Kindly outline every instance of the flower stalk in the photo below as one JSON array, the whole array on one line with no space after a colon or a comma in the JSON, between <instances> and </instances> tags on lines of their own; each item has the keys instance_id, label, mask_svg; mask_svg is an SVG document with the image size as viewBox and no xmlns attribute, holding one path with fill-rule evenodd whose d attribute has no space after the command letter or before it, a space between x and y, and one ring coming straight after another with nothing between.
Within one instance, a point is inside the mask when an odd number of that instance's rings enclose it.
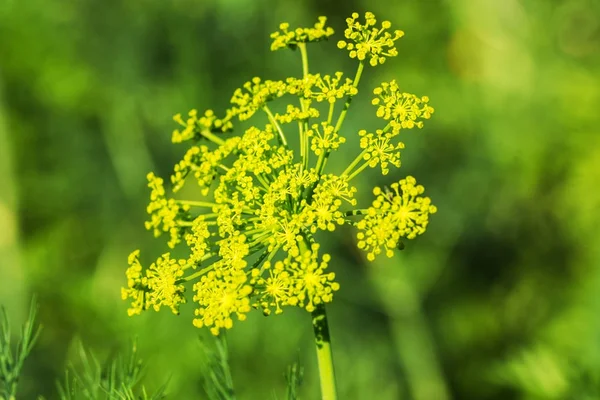
<instances>
[{"instance_id":1,"label":"flower stalk","mask_svg":"<svg viewBox=\"0 0 600 400\"><path fill-rule=\"evenodd\" d=\"M337 400L336 384L330 335L326 311L324 304L319 304L311 314L318 363L322 400Z\"/></svg>"}]
</instances>

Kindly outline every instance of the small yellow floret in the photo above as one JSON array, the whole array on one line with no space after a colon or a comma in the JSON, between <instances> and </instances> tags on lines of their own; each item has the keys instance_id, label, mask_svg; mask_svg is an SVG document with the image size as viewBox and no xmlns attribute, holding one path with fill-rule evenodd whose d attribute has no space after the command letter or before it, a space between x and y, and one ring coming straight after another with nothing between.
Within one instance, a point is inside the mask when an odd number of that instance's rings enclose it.
<instances>
[{"instance_id":1,"label":"small yellow floret","mask_svg":"<svg viewBox=\"0 0 600 400\"><path fill-rule=\"evenodd\" d=\"M185 289L179 280L183 277L183 268L186 264L186 260L177 260L171 259L169 253L165 253L152 264L146 272L146 276L144 281L148 289L148 305L151 305L158 312L162 305L169 307L174 314L179 314L179 305L186 302L183 296Z\"/></svg>"},{"instance_id":2,"label":"small yellow floret","mask_svg":"<svg viewBox=\"0 0 600 400\"><path fill-rule=\"evenodd\" d=\"M322 15L315 24L313 28L297 28L293 31L289 31L289 23L282 23L279 25L280 31L273 32L270 36L273 40L271 46L271 50L274 51L284 48L289 48L294 49L301 43L316 42L325 40L334 34L334 30L330 27L325 26L327 18Z\"/></svg>"},{"instance_id":3,"label":"small yellow floret","mask_svg":"<svg viewBox=\"0 0 600 400\"><path fill-rule=\"evenodd\" d=\"M379 165L381 168L382 175L387 175L389 171L389 163L398 168L401 166L400 156L400 150L404 149L404 145L401 141L395 144L392 141L393 135L389 133L385 133L381 130L376 130L375 134L366 132L365 130L360 130L359 135L361 136L360 147L365 150L363 157L370 167L373 168Z\"/></svg>"},{"instance_id":4,"label":"small yellow floret","mask_svg":"<svg viewBox=\"0 0 600 400\"><path fill-rule=\"evenodd\" d=\"M437 211L436 207L432 205L430 198L419 196L425 191L422 185L416 185L416 181L413 177L409 176L391 185L393 192L383 193L380 188L375 188L374 193L376 197L363 220L357 224L359 231L357 235L358 247L366 251L368 260L373 260L375 256L381 253L383 247L387 256L392 256L394 251L401 245L401 238L412 239L425 232L428 222L429 215Z\"/></svg>"},{"instance_id":5,"label":"small yellow floret","mask_svg":"<svg viewBox=\"0 0 600 400\"><path fill-rule=\"evenodd\" d=\"M398 134L401 129L411 129L415 127L422 128L424 123L418 119L429 119L434 111L433 107L429 106L429 99L426 95L420 98L412 94L401 92L395 80L382 83L380 87L374 89L373 93L377 96L372 100L372 104L377 106L377 116L390 122L393 134Z\"/></svg>"},{"instance_id":6,"label":"small yellow floret","mask_svg":"<svg viewBox=\"0 0 600 400\"><path fill-rule=\"evenodd\" d=\"M121 288L121 296L123 300L132 299L131 304L127 311L128 316L137 315L148 308L148 302L146 296L148 289L143 283L142 271L142 267L139 261L140 250L135 250L129 255L128 260L129 267L126 271L127 283L127 288Z\"/></svg>"},{"instance_id":7,"label":"small yellow floret","mask_svg":"<svg viewBox=\"0 0 600 400\"><path fill-rule=\"evenodd\" d=\"M199 307L195 312L196 317L193 321L194 326L200 328L205 326L209 328L214 335L218 335L221 329L230 329L233 325L232 315L236 315L239 320L244 320L247 313L251 310L249 296L252 291L252 287L247 284L247 277L245 272L235 269L223 268L223 263L216 263L214 270L203 276L194 286L196 293L193 300L199 303Z\"/></svg>"},{"instance_id":8,"label":"small yellow floret","mask_svg":"<svg viewBox=\"0 0 600 400\"><path fill-rule=\"evenodd\" d=\"M217 118L212 110L206 110L204 114L198 119L198 113L196 109L191 109L188 114L188 118L184 121L180 113L174 115L173 120L183 127L183 129L177 129L172 132L172 143L180 143L184 141L204 138L203 133L222 133L231 131L232 127L231 119L232 115L230 110L228 110L225 118Z\"/></svg>"},{"instance_id":9,"label":"small yellow floret","mask_svg":"<svg viewBox=\"0 0 600 400\"><path fill-rule=\"evenodd\" d=\"M337 46L341 49L348 49L350 58L356 58L361 61L368 59L371 66L376 66L385 62L386 58L397 56L398 52L395 46L395 42L404 35L404 31L396 30L392 33L387 31L391 26L390 21L383 21L381 28L375 28L376 20L373 13L367 12L365 15L365 23L363 24L357 21L358 17L358 13L353 13L351 18L346 18L347 28L344 32L345 36L348 41L339 41Z\"/></svg>"}]
</instances>

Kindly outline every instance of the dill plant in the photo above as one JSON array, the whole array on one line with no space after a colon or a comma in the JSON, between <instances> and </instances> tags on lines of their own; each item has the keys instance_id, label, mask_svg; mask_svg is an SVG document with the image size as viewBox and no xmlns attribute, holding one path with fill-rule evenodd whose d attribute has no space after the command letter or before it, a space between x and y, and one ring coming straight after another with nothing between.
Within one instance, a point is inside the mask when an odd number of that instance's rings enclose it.
<instances>
[{"instance_id":1,"label":"dill plant","mask_svg":"<svg viewBox=\"0 0 600 400\"><path fill-rule=\"evenodd\" d=\"M157 400L165 398L166 382L154 392L149 392L141 382L145 368L144 364L137 354L137 345L134 340L130 352L125 356L119 356L101 365L91 352L85 349L80 341L78 349L83 368L77 368L73 365L66 369L64 382L58 382L58 397L62 400L79 400L83 399L94 400ZM42 328L36 321L38 307L35 297L31 303L30 309L27 319L21 328L19 338L16 346L12 346L10 320L4 307L0 305L0 400L16 400L18 385L22 378L22 374L25 362L31 353L40 335ZM38 396L37 400L44 400L44 396Z\"/></svg>"},{"instance_id":2,"label":"dill plant","mask_svg":"<svg viewBox=\"0 0 600 400\"><path fill-rule=\"evenodd\" d=\"M40 334L41 328L35 324L37 309L36 301L34 299L31 303L29 314L27 319L21 328L18 342L14 350L11 345L11 328L9 319L5 308L0 306L0 400L12 400L16 399L18 385L23 367L26 359L30 354Z\"/></svg>"},{"instance_id":3,"label":"dill plant","mask_svg":"<svg viewBox=\"0 0 600 400\"><path fill-rule=\"evenodd\" d=\"M187 152L174 168L168 194L163 179L150 172L147 177L151 191L146 226L155 236L168 235L168 247L187 246L187 258L175 259L167 251L145 269L140 262L140 252L136 249L129 257L126 287L122 288L122 299L130 300L129 315L136 315L145 310L166 307L178 314L180 305L186 301L185 292L191 286L196 305L193 326L207 328L215 335L241 321L255 308L267 315L282 313L286 307L301 307L311 314L317 352L323 400L337 398L329 331L325 306L340 288L330 267L331 256L322 253L314 235L319 231L334 231L338 225L350 224L357 228L357 245L370 261L383 252L390 257L403 246L402 239L412 239L426 230L429 216L436 211L429 198L422 196L424 189L411 175L390 185L391 189L373 188L373 203L365 208L356 208L354 178L367 168L378 168L383 176L393 167L401 167L400 155L405 146L398 138L403 131L421 127L434 111L427 98L404 92L395 81L385 82L373 90L375 111L381 122L380 129L349 132L343 125L365 68L376 67L397 54L396 42L405 33L392 29L389 20L378 25L374 14L367 12L363 23L356 12L346 20L345 38L336 44L358 62L354 78L345 77L342 71L327 75L309 72L307 44L327 40L335 33L322 16L313 27L292 29L284 22L272 35L271 50L292 49L300 52L302 76L279 80L264 80L256 76L232 94L231 107L218 117L211 109L202 112L192 109L185 118L178 113L173 120L181 126L172 133L172 142L188 144ZM359 139L361 151L343 171L327 170L328 159L348 140ZM267 125L253 126L237 135L233 133L235 120L244 121L262 112L268 120ZM198 198L180 199L175 193L191 182L198 186ZM273 112L270 103L286 101L284 113ZM290 146L289 135L297 135L298 147ZM317 107L320 102L328 112L322 114Z\"/></svg>"}]
</instances>

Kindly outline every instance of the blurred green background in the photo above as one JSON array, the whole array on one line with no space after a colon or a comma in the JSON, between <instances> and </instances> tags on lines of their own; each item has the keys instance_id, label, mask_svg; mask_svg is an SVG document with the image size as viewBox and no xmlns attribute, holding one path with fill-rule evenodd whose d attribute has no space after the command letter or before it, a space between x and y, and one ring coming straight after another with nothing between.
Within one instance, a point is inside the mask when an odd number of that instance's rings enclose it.
<instances>
[{"instance_id":1,"label":"blurred green background","mask_svg":"<svg viewBox=\"0 0 600 400\"><path fill-rule=\"evenodd\" d=\"M295 26L311 26L319 15L326 15L337 33L335 40L308 47L312 72L354 71L355 63L335 47L349 14L369 10L407 33L398 43L399 56L380 67L367 69L346 125L347 133L378 127L368 93L378 83L395 78L405 91L429 96L436 112L422 131L406 132L402 168L383 178L375 172L361 174L359 202L370 202L370 187L414 174L438 207L426 235L408 243L404 253L369 265L356 248L352 229L339 229L326 240L342 287L329 310L340 399L600 399L600 31L600 1L500 0L406 1L127 0L82 1L0 0L0 303L5 304L15 324L24 320L32 294L38 294L43 334L26 367L21 387L22 398L56 397L56 379L62 379L66 363L75 359L78 339L103 359L127 347L128 339L138 336L140 353L149 361L148 380L150 388L170 377L170 399L204 399L200 336L210 337L190 324L193 304L187 304L178 318L167 311L128 318L120 295L128 252L140 246L150 260L166 250L165 240L152 238L143 226L147 196L145 174L152 169L166 178L186 148L170 144L173 114L194 108L224 110L234 89L253 76L275 79L301 74L299 52L269 52L269 34L284 20ZM265 399L284 392L284 370L298 355L307 372L302 392L304 399L318 398L318 381L309 314L292 308L280 316L266 318L256 311L229 333L233 376L240 399ZM328 168L341 168L353 158L359 142L356 137L334 158Z\"/></svg>"}]
</instances>

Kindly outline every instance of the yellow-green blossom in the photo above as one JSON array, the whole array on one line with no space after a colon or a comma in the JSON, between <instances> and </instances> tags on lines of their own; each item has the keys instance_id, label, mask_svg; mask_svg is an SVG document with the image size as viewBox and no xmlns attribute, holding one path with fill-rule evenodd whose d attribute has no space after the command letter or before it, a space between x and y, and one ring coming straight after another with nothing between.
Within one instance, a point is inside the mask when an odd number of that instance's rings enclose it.
<instances>
[{"instance_id":1,"label":"yellow-green blossom","mask_svg":"<svg viewBox=\"0 0 600 400\"><path fill-rule=\"evenodd\" d=\"M126 272L127 282L127 288L121 288L121 296L123 300L131 299L131 303L129 308L127 311L129 316L141 314L139 313L148 308L148 302L147 304L146 294L148 290L142 283L142 267L139 261L140 250L134 250L129 256L128 261L129 267Z\"/></svg>"},{"instance_id":2,"label":"yellow-green blossom","mask_svg":"<svg viewBox=\"0 0 600 400\"><path fill-rule=\"evenodd\" d=\"M320 246L315 243L310 249L306 248L303 252L272 264L267 261L261 269L252 269L252 281L256 288L260 289L259 294L254 306L262 309L265 315L271 314L273 306L278 315L284 306L296 306L304 308L311 313L316 305L331 302L335 291L339 290L339 284L334 281L335 273L325 271L331 258L328 254L324 254L319 262L318 252ZM268 271L267 275L263 277L264 271Z\"/></svg>"},{"instance_id":3,"label":"yellow-green blossom","mask_svg":"<svg viewBox=\"0 0 600 400\"><path fill-rule=\"evenodd\" d=\"M364 149L363 159L367 161L369 166L373 168L379 165L381 168L382 175L387 175L389 171L388 165L391 164L398 168L401 166L400 155L400 150L404 149L404 145L401 141L395 144L392 143L392 135L389 133L384 133L383 130L378 129L375 134L369 133L365 130L360 130L359 135L361 136L360 143L360 147Z\"/></svg>"},{"instance_id":4,"label":"yellow-green blossom","mask_svg":"<svg viewBox=\"0 0 600 400\"><path fill-rule=\"evenodd\" d=\"M184 121L181 114L177 114L173 117L174 121L183 127L181 130L177 129L172 132L172 143L180 143L187 140L204 138L206 134L227 132L232 129L231 116L231 111L227 110L227 116L222 119L217 118L212 110L208 110L198 119L198 113L196 109L192 109L188 114L188 118Z\"/></svg>"},{"instance_id":5,"label":"yellow-green blossom","mask_svg":"<svg viewBox=\"0 0 600 400\"><path fill-rule=\"evenodd\" d=\"M236 232L231 236L219 242L219 254L222 258L222 262L224 267L241 270L247 265L245 258L249 253L249 246L246 240L246 236L237 232Z\"/></svg>"},{"instance_id":6,"label":"yellow-green blossom","mask_svg":"<svg viewBox=\"0 0 600 400\"><path fill-rule=\"evenodd\" d=\"M335 101L343 98L346 96L354 96L358 93L358 89L353 84L352 79L348 78L342 81L343 72L336 72L334 76L326 75L322 77L317 74L318 78L315 84L321 90L313 95L313 97L318 102L326 100L330 103L334 103Z\"/></svg>"},{"instance_id":7,"label":"yellow-green blossom","mask_svg":"<svg viewBox=\"0 0 600 400\"><path fill-rule=\"evenodd\" d=\"M153 173L149 173L147 177L149 182L147 186L152 189L150 197L150 202L147 208L147 212L152 218L145 223L146 229L153 231L155 237L159 236L164 232L170 233L169 247L173 248L176 244L180 242L184 232L184 224L190 220L189 211L190 207L186 204L182 204L173 199L166 199L163 183L163 179L156 177Z\"/></svg>"},{"instance_id":8,"label":"yellow-green blossom","mask_svg":"<svg viewBox=\"0 0 600 400\"><path fill-rule=\"evenodd\" d=\"M357 189L349 185L347 179L331 174L322 176L322 180L315 188L311 204L306 207L305 212L309 214L307 218L311 223L310 229L313 234L319 229L323 230L334 231L337 224L342 225L346 222L344 218L344 214L340 209L344 201L352 205L356 205L356 201L353 197Z\"/></svg>"},{"instance_id":9,"label":"yellow-green blossom","mask_svg":"<svg viewBox=\"0 0 600 400\"><path fill-rule=\"evenodd\" d=\"M338 41L338 47L342 49L347 49L351 58L356 58L361 61L368 58L371 66L375 66L384 63L387 57L393 57L398 55L398 51L395 47L395 41L403 36L404 32L400 30L396 30L392 33L387 30L391 27L390 21L383 21L380 28L375 27L376 21L374 14L370 12L366 12L364 25L357 21L359 17L359 13L353 13L351 17L346 19L348 28L343 32L348 41Z\"/></svg>"},{"instance_id":10,"label":"yellow-green blossom","mask_svg":"<svg viewBox=\"0 0 600 400\"><path fill-rule=\"evenodd\" d=\"M255 77L250 81L245 83L242 88L236 89L231 99L231 103L233 104L232 113L237 116L241 121L246 120L253 116L255 112L265 106L266 103L285 94L286 90L286 86L284 82L280 81L273 81L269 80L263 81L259 77Z\"/></svg>"},{"instance_id":11,"label":"yellow-green blossom","mask_svg":"<svg viewBox=\"0 0 600 400\"><path fill-rule=\"evenodd\" d=\"M376 198L368 209L365 218L356 224L359 230L358 237L358 247L366 251L369 259L372 260L380 253L383 246L388 257L392 257L401 242L401 238L413 239L418 235L424 233L429 221L429 215L436 212L437 208L431 204L431 199L419 196L424 192L424 187L416 184L415 178L410 176L390 185L394 192L386 193L377 186L373 191Z\"/></svg>"},{"instance_id":12,"label":"yellow-green blossom","mask_svg":"<svg viewBox=\"0 0 600 400\"><path fill-rule=\"evenodd\" d=\"M290 123L296 121L306 121L312 118L318 118L320 115L319 111L315 108L309 106L306 110L302 110L302 109L293 105L288 105L285 114L276 114L274 119L278 122L283 123Z\"/></svg>"},{"instance_id":13,"label":"yellow-green blossom","mask_svg":"<svg viewBox=\"0 0 600 400\"><path fill-rule=\"evenodd\" d=\"M254 286L259 289L259 294L253 305L256 308L261 308L265 315L270 315L274 306L275 308L275 313L279 314L283 312L282 306L295 305L298 303L293 296L293 281L290 275L290 272L286 270L286 266L283 261L278 261L272 265L270 261L266 261L263 265L261 269L256 268L252 270L253 282ZM268 271L268 275L263 278L264 271Z\"/></svg>"},{"instance_id":14,"label":"yellow-green blossom","mask_svg":"<svg viewBox=\"0 0 600 400\"><path fill-rule=\"evenodd\" d=\"M319 245L315 243L292 260L287 259L289 264L288 268L291 274L291 278L293 282L293 287L292 291L294 299L293 304L303 308L310 312L314 311L316 305L331 302L333 298L333 292L339 290L339 284L334 281L335 277L335 273L325 271L331 258L329 254L324 254L319 262L318 255Z\"/></svg>"},{"instance_id":15,"label":"yellow-green blossom","mask_svg":"<svg viewBox=\"0 0 600 400\"><path fill-rule=\"evenodd\" d=\"M434 111L432 107L428 105L429 99L427 96L419 97L409 93L401 92L395 80L388 82L383 82L381 86L374 89L374 93L377 97L372 100L372 104L377 106L377 116L390 122L393 133L396 134L402 129L411 129L415 127L422 128L424 123L417 119L429 119Z\"/></svg>"},{"instance_id":16,"label":"yellow-green blossom","mask_svg":"<svg viewBox=\"0 0 600 400\"><path fill-rule=\"evenodd\" d=\"M272 35L274 48L299 48L303 74L276 80L253 78L234 91L231 99L232 107L219 119L210 109L200 116L196 110L189 111L187 121L177 114L174 119L181 126L173 132L173 142L189 141L188 147L171 176L172 187L167 192L162 178L149 174L150 202L147 208L150 218L145 226L157 236L169 232L167 245L183 255L181 259L171 259L171 253L164 253L144 271L139 261L139 250L130 254L126 288L122 288L122 298L132 300L128 313L133 315L149 308L157 310L164 306L176 313L185 301L185 287L191 285L196 308L193 324L198 327L208 327L213 334L232 327L236 319L242 321L254 307L266 315L282 313L286 307L299 307L312 312L331 301L339 286L329 268L331 257L327 254L320 255L317 232L329 233L344 224L358 227L358 247L365 250L369 261L384 250L390 256L404 238L411 239L425 231L429 215L437 211L428 198L420 196L424 190L411 176L393 185L390 193L375 188L376 199L368 209L355 209L358 183L352 180L368 167L377 168L386 176L391 166L400 167L400 152L405 145L396 138L401 129L420 128L433 111L426 98L400 92L395 81L384 83L374 91L379 125L349 131L343 125L353 99L358 94L364 59L375 65L396 54L395 41L403 34L389 32L390 24L386 20L377 29L374 15L367 13L365 25L357 22L358 14L348 19L347 42L340 43L359 63L353 80L336 71L330 74L309 73L306 43L325 39L334 33L322 17L313 28L300 28L290 31L285 23ZM328 161L345 142L349 151L360 146L360 152L343 171ZM235 133L233 120L245 121L258 115L263 119Z\"/></svg>"},{"instance_id":17,"label":"yellow-green blossom","mask_svg":"<svg viewBox=\"0 0 600 400\"><path fill-rule=\"evenodd\" d=\"M199 303L199 307L195 313L196 317L193 321L194 326L200 328L205 326L210 328L213 334L217 335L222 328L230 329L233 325L232 315L236 315L239 320L246 320L246 315L251 309L249 296L252 292L252 287L247 284L247 277L245 273L238 269L222 269L222 263L217 263L214 270L201 277L200 281L193 286L196 293L193 300Z\"/></svg>"},{"instance_id":18,"label":"yellow-green blossom","mask_svg":"<svg viewBox=\"0 0 600 400\"><path fill-rule=\"evenodd\" d=\"M334 131L334 127L330 125L326 122L322 122L320 127L318 124L313 124L311 129L305 133L311 138L311 150L317 155L319 155L325 151L337 150L341 144L345 143L346 138L340 135Z\"/></svg>"},{"instance_id":19,"label":"yellow-green blossom","mask_svg":"<svg viewBox=\"0 0 600 400\"><path fill-rule=\"evenodd\" d=\"M298 46L299 43L316 42L326 39L334 34L334 30L330 27L325 26L327 18L323 16L321 16L312 28L297 28L291 31L289 29L289 23L281 23L279 26L279 31L274 32L270 36L273 40L271 47L272 51L288 47L294 49Z\"/></svg>"},{"instance_id":20,"label":"yellow-green blossom","mask_svg":"<svg viewBox=\"0 0 600 400\"><path fill-rule=\"evenodd\" d=\"M196 218L193 222L191 230L185 236L186 242L191 251L189 259L190 263L194 267L203 260L209 249L209 244L208 240L211 235L208 225L202 215Z\"/></svg>"},{"instance_id":21,"label":"yellow-green blossom","mask_svg":"<svg viewBox=\"0 0 600 400\"><path fill-rule=\"evenodd\" d=\"M202 195L207 195L213 181L218 175L219 171L223 168L222 161L237 149L240 139L239 137L234 137L226 140L215 150L211 151L209 147L205 145L195 146L190 147L184 156L182 160L177 163L174 168L174 173L171 177L171 181L173 185L173 192L176 192L182 188L188 175L192 174L201 190Z\"/></svg>"},{"instance_id":22,"label":"yellow-green blossom","mask_svg":"<svg viewBox=\"0 0 600 400\"><path fill-rule=\"evenodd\" d=\"M165 253L154 262L149 268L143 281L148 289L148 293L147 297L148 303L158 312L161 306L168 306L174 314L179 314L179 305L186 302L183 296L185 289L180 280L183 275L183 268L187 262L186 260L175 260L170 258L170 253Z\"/></svg>"},{"instance_id":23,"label":"yellow-green blossom","mask_svg":"<svg viewBox=\"0 0 600 400\"><path fill-rule=\"evenodd\" d=\"M322 102L326 100L330 103L332 103L347 96L354 96L358 93L358 89L353 85L353 81L349 78L342 80L343 72L337 72L333 75L309 74L302 78L286 78L286 89L287 93L301 97L305 99L310 99L318 102Z\"/></svg>"},{"instance_id":24,"label":"yellow-green blossom","mask_svg":"<svg viewBox=\"0 0 600 400\"><path fill-rule=\"evenodd\" d=\"M129 255L129 267L126 273L128 279L127 288L122 288L121 293L123 300L131 299L131 304L128 313L130 316L138 314L150 307L157 311L163 306L169 307L175 314L179 313L179 305L185 302L183 295L185 289L179 280L183 275L183 269L187 262L186 260L175 260L170 258L170 254L166 253L161 256L144 272L139 260L140 251L136 250Z\"/></svg>"}]
</instances>

